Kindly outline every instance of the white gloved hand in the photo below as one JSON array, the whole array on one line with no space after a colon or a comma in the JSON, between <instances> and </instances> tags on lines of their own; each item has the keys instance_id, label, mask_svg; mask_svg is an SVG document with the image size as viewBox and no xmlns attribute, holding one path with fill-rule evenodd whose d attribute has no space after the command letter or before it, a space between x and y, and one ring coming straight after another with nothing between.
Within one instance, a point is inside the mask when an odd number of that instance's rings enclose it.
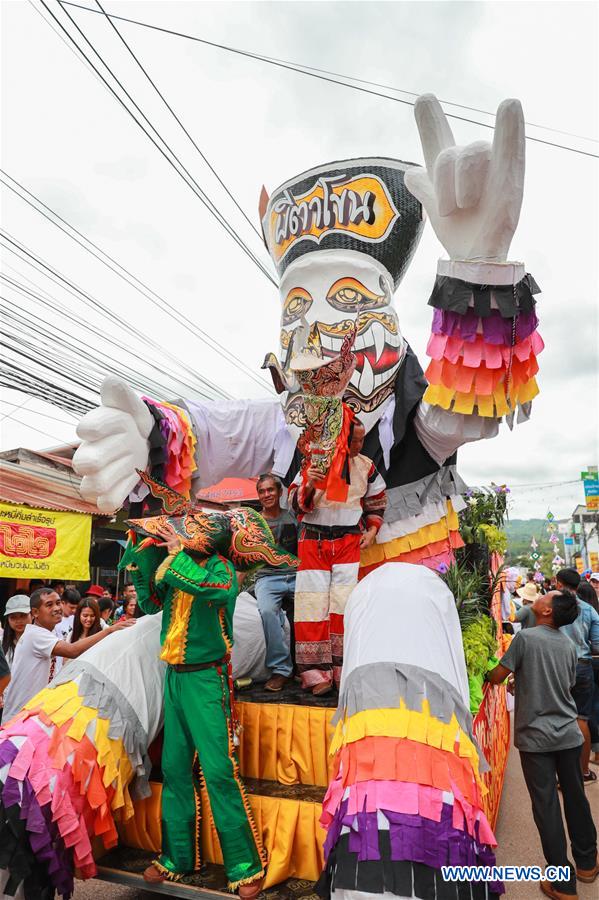
<instances>
[{"instance_id":1,"label":"white gloved hand","mask_svg":"<svg viewBox=\"0 0 599 900\"><path fill-rule=\"evenodd\" d=\"M425 208L437 236L452 260L481 260L502 262L506 260L510 244L518 222L522 202L525 166L525 129L521 103L515 99L504 100L498 107L493 143L478 141L462 147L456 146L451 129L436 97L430 93L418 98L415 105L415 116L419 131L426 168L416 167L406 170L405 185Z\"/></svg>"},{"instance_id":2,"label":"white gloved hand","mask_svg":"<svg viewBox=\"0 0 599 900\"><path fill-rule=\"evenodd\" d=\"M154 421L146 406L125 382L113 376L107 376L101 385L101 405L84 416L77 427L77 434L83 441L73 457L73 467L78 474L83 476L80 488L82 496L89 502L95 503L102 512L111 513L118 509L140 479L136 469L145 470L149 459L149 437Z\"/></svg>"}]
</instances>

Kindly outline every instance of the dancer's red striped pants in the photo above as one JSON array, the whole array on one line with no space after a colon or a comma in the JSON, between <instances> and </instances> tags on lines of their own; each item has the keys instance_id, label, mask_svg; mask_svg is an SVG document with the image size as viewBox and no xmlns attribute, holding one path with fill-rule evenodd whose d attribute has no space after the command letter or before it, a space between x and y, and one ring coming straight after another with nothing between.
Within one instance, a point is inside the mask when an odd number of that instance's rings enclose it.
<instances>
[{"instance_id":1,"label":"dancer's red striped pants","mask_svg":"<svg viewBox=\"0 0 599 900\"><path fill-rule=\"evenodd\" d=\"M344 612L349 595L357 583L360 554L359 544L361 535L350 533L331 539L313 539L313 533L308 530L305 537L300 537L298 544L299 567L297 572L294 610L296 663L302 679L302 686L308 688L332 679L339 685L343 656Z\"/></svg>"}]
</instances>

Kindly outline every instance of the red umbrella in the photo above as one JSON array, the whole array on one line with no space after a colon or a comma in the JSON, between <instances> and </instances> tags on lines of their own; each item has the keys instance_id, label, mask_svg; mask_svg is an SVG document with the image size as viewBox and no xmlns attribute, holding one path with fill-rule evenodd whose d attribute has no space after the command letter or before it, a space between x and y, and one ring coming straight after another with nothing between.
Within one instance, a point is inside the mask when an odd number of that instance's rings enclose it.
<instances>
[{"instance_id":1,"label":"red umbrella","mask_svg":"<svg viewBox=\"0 0 599 900\"><path fill-rule=\"evenodd\" d=\"M246 501L257 501L256 485L257 479L253 478L244 479L242 478L226 478L212 486L201 489L197 495L197 499L200 500L222 503L232 503Z\"/></svg>"}]
</instances>

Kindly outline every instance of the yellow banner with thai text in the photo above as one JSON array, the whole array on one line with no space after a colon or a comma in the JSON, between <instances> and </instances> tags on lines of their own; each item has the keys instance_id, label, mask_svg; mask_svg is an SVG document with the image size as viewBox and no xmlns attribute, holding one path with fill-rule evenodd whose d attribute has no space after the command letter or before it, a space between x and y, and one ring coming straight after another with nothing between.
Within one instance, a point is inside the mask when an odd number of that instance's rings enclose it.
<instances>
[{"instance_id":1,"label":"yellow banner with thai text","mask_svg":"<svg viewBox=\"0 0 599 900\"><path fill-rule=\"evenodd\" d=\"M575 560L576 569L581 574L584 570L584 561L582 558L578 557Z\"/></svg>"},{"instance_id":2,"label":"yellow banner with thai text","mask_svg":"<svg viewBox=\"0 0 599 900\"><path fill-rule=\"evenodd\" d=\"M0 502L0 577L85 580L89 580L89 557L91 537L91 515L40 509Z\"/></svg>"}]
</instances>

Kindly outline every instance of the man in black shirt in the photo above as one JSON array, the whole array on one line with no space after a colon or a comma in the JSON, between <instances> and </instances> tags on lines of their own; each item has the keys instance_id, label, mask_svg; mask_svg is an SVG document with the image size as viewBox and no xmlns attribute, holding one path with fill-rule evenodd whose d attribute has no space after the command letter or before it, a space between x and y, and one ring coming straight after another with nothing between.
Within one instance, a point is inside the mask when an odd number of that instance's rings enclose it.
<instances>
[{"instance_id":1,"label":"man in black shirt","mask_svg":"<svg viewBox=\"0 0 599 900\"><path fill-rule=\"evenodd\" d=\"M293 668L290 649L287 642L284 629L285 615L281 605L287 600L293 601L295 593L295 569L265 566L259 570L254 588L259 611L262 619L266 643L266 666L270 672L270 677L265 686L268 691L280 692L291 679ZM289 511L281 508L282 484L276 476L267 473L259 478L257 484L257 493L262 507L261 511L273 533L276 543L288 552L297 555L297 522Z\"/></svg>"}]
</instances>

